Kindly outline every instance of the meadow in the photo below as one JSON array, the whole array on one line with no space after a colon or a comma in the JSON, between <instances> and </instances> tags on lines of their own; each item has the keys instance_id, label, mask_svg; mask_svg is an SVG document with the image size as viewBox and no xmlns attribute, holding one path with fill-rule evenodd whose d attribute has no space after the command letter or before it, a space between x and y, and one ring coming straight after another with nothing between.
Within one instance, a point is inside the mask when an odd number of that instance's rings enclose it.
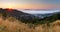
<instances>
[{"instance_id":1,"label":"meadow","mask_svg":"<svg viewBox=\"0 0 60 32\"><path fill-rule=\"evenodd\" d=\"M13 17L8 17L4 20L2 16L0 14L0 32L60 32L60 20L57 20L49 24L51 25L47 26L47 24L40 24L36 25L29 23L26 24L21 22L21 21L18 20Z\"/></svg>"}]
</instances>

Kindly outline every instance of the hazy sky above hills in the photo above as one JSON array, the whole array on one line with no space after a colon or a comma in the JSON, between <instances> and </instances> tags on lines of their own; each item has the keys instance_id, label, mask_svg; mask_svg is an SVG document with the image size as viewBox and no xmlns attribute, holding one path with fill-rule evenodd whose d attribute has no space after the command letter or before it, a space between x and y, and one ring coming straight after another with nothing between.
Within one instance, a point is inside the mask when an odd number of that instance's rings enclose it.
<instances>
[{"instance_id":1,"label":"hazy sky above hills","mask_svg":"<svg viewBox=\"0 0 60 32\"><path fill-rule=\"evenodd\" d=\"M60 8L60 0L0 0L0 8L13 8L26 9L49 9L56 8Z\"/></svg>"}]
</instances>

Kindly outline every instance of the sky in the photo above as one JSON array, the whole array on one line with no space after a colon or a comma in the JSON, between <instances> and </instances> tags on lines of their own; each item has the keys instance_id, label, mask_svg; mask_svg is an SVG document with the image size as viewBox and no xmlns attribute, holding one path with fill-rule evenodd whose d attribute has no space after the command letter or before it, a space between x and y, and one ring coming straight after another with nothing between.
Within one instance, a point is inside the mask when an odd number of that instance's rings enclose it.
<instances>
[{"instance_id":1,"label":"sky","mask_svg":"<svg viewBox=\"0 0 60 32\"><path fill-rule=\"evenodd\" d=\"M16 9L14 8L19 9L60 9L60 0L0 0L0 8L13 8Z\"/></svg>"}]
</instances>

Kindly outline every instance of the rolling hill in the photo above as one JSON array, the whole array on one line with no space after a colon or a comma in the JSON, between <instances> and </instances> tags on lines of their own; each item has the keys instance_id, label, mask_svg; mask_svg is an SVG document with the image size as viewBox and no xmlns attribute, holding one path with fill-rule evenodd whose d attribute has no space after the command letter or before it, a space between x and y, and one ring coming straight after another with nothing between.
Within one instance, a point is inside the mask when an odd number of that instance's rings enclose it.
<instances>
[{"instance_id":1,"label":"rolling hill","mask_svg":"<svg viewBox=\"0 0 60 32\"><path fill-rule=\"evenodd\" d=\"M30 23L35 24L35 23L39 24L37 23L41 24L54 22L56 20L60 20L60 12L48 14L35 14L35 15L27 13L20 11L19 11L15 9L8 9L10 8L4 9L0 8L0 14L2 14L4 20L5 19L7 18L5 17L15 17L16 19L25 23Z\"/></svg>"}]
</instances>

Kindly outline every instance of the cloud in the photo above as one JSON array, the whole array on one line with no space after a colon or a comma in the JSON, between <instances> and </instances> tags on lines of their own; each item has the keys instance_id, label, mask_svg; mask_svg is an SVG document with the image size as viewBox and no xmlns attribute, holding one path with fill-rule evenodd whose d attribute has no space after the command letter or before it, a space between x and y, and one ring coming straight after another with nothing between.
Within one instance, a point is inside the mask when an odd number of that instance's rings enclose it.
<instances>
[{"instance_id":1,"label":"cloud","mask_svg":"<svg viewBox=\"0 0 60 32\"><path fill-rule=\"evenodd\" d=\"M33 14L45 14L49 13L60 12L60 10L51 10L49 11L43 10L35 11L33 10L29 11L31 10L27 10L22 12Z\"/></svg>"}]
</instances>

